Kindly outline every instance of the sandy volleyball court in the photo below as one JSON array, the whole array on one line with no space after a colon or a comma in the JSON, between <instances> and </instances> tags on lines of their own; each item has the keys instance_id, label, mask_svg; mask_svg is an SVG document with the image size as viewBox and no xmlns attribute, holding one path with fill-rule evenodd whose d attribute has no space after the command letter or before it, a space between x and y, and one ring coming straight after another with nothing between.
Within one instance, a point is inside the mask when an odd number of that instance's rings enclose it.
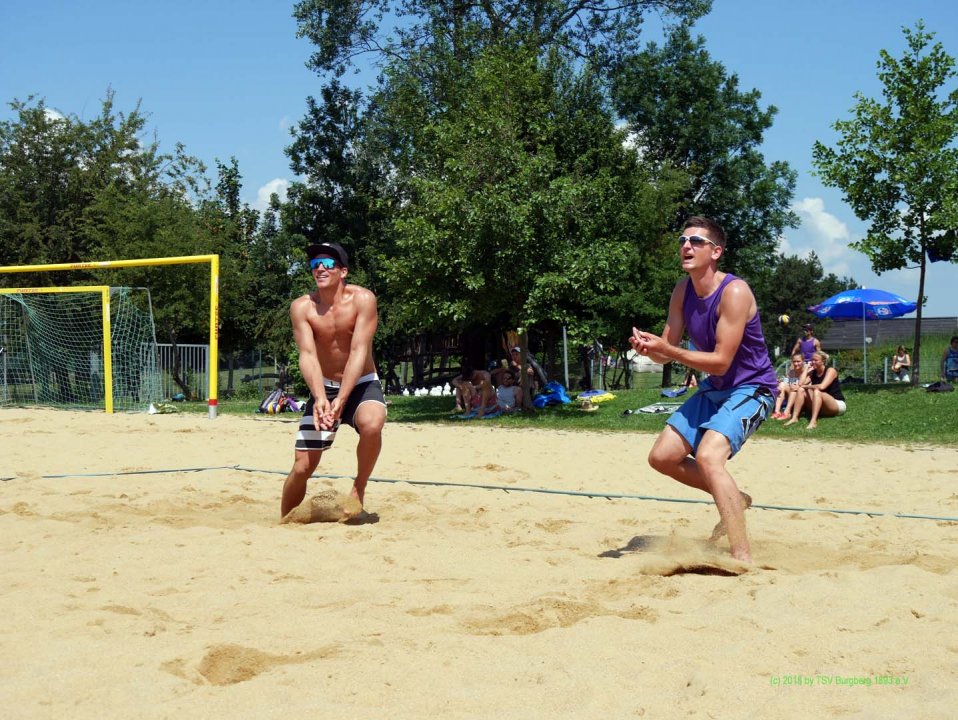
<instances>
[{"instance_id":1,"label":"sandy volleyball court","mask_svg":"<svg viewBox=\"0 0 958 720\"><path fill-rule=\"evenodd\" d=\"M753 508L747 515L756 567L747 570L704 542L718 517L713 505L521 491L528 488L697 500L701 497L650 471L644 461L654 436L501 430L494 427L387 425L377 478L367 489L368 523L278 524L279 496L291 458L294 425L267 419L102 414L2 409L0 419L0 555L2 559L0 697L6 718L285 717L307 711L334 718L953 717L958 694L958 521L894 517L894 513L958 518L958 449L859 446L755 439L729 467L758 505L876 513L872 515ZM354 467L355 434L345 427L318 472L346 476ZM306 498L327 489L348 490L349 479L312 482ZM407 481L488 485L503 489L411 484Z\"/></svg>"}]
</instances>

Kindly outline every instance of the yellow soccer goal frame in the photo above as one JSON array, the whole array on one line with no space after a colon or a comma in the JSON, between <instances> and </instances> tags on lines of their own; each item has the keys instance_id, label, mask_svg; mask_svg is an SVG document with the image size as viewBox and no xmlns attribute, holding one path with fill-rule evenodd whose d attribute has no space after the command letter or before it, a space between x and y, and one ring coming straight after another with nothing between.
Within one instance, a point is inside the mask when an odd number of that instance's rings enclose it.
<instances>
[{"instance_id":1,"label":"yellow soccer goal frame","mask_svg":"<svg viewBox=\"0 0 958 720\"><path fill-rule=\"evenodd\" d=\"M111 269L137 267L208 263L210 267L210 288L209 333L210 357L208 400L208 413L210 420L217 417L218 369L219 277L219 255L204 255L72 263L8 266L0 266L0 273L19 273L78 270ZM106 413L113 413L112 389L112 364L110 342L110 309L109 286L85 286L83 287L17 288L0 289L0 293L9 294L15 293L64 292L102 292L103 336L104 381L107 391L104 396Z\"/></svg>"}]
</instances>

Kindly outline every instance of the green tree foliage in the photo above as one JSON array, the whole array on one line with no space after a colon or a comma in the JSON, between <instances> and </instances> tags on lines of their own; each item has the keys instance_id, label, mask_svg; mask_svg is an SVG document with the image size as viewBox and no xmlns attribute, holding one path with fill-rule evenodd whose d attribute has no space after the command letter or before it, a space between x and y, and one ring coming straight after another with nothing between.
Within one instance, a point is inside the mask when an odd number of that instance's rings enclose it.
<instances>
[{"instance_id":1,"label":"green tree foliage","mask_svg":"<svg viewBox=\"0 0 958 720\"><path fill-rule=\"evenodd\" d=\"M137 106L131 113L114 112L113 93L109 91L98 116L88 122L54 112L40 100L14 101L10 104L18 118L0 123L0 264L64 263L88 260L95 256L99 243L98 225L106 209L114 209L111 200L121 196L183 199L199 189L202 167L178 145L173 154L160 154L157 143L143 138L146 117ZM39 284L59 282L62 278L47 275L30 279Z\"/></svg>"},{"instance_id":2,"label":"green tree foliage","mask_svg":"<svg viewBox=\"0 0 958 720\"><path fill-rule=\"evenodd\" d=\"M147 117L138 106L128 113L115 111L113 93L109 91L98 116L89 121L51 111L42 100L13 101L16 119L0 123L0 265L17 265L214 254L220 254L220 338L225 352L258 345L286 351L289 341L288 301L303 290L291 268L299 256L299 242L281 227L277 198L264 216L240 201L242 177L235 159L217 165L217 184L211 190L204 166L177 143L171 153L160 152L158 141L145 136ZM149 287L160 340L176 342L208 341L209 269L201 264L80 272L1 275L0 284L43 285L95 283Z\"/></svg>"},{"instance_id":3,"label":"green tree foliage","mask_svg":"<svg viewBox=\"0 0 958 720\"><path fill-rule=\"evenodd\" d=\"M283 209L283 225L288 231L306 238L334 239L353 251L351 264L364 272L367 280L376 282L375 256L364 252L365 243L379 232L382 215L379 209L379 201L387 191L390 153L383 145L383 140L369 126L375 116L366 114L361 92L347 88L334 80L322 88L319 102L311 97L307 98L307 114L293 130L294 141L287 149L293 171L305 181L293 183L288 194L288 203ZM351 281L359 281L359 276L354 273Z\"/></svg>"},{"instance_id":4,"label":"green tree foliage","mask_svg":"<svg viewBox=\"0 0 958 720\"><path fill-rule=\"evenodd\" d=\"M840 278L832 273L825 274L818 256L813 252L807 257L781 256L767 269L750 280L763 319L763 330L771 351L778 347L781 354L789 353L804 324L809 322L821 326L822 320L807 310L808 306L822 301L843 290L857 287L851 278ZM783 325L777 321L781 315L788 315L790 319L789 325ZM824 333L819 331L817 336L821 337Z\"/></svg>"},{"instance_id":5,"label":"green tree foliage","mask_svg":"<svg viewBox=\"0 0 958 720\"><path fill-rule=\"evenodd\" d=\"M613 325L618 337L636 312L653 314L649 298L675 278L660 269L658 231L677 210L667 201L677 189L661 175L653 184L612 124L603 79L614 58L636 49L643 13L658 8L688 19L706 11L708 2L555 3L331 2L316 0L295 6L301 33L317 45L311 64L318 72L342 73L360 53L375 53L383 72L368 101L332 80L324 89L320 102L313 101L289 151L294 169L309 181L290 195L295 228L342 238L359 257L370 285L383 294L380 304L385 334L419 328L458 330L477 324L505 327L570 323L586 337ZM591 59L575 73L570 69L578 57ZM383 18L403 14L401 24ZM627 314L610 319L617 307Z\"/></svg>"},{"instance_id":6,"label":"green tree foliage","mask_svg":"<svg viewBox=\"0 0 958 720\"><path fill-rule=\"evenodd\" d=\"M852 118L833 124L840 137L834 148L817 141L812 151L815 165L824 183L840 188L858 218L871 222L866 237L852 246L868 256L876 273L917 265L920 269L918 294L919 302L913 347L913 383L919 379L921 323L927 255L930 250L938 256L958 261L958 148L954 145L958 132L958 88L946 89L956 76L955 61L919 22L913 30L903 28L908 47L902 58L895 58L882 49L877 74L883 85L881 101L857 94Z\"/></svg>"},{"instance_id":7,"label":"green tree foliage","mask_svg":"<svg viewBox=\"0 0 958 720\"><path fill-rule=\"evenodd\" d=\"M777 111L774 107L760 108L758 90L742 91L736 74L729 75L723 65L711 59L702 38L693 38L684 24L671 31L663 47L651 42L645 50L627 58L615 73L612 92L618 114L627 121L631 136L642 159L655 172L681 173L686 182L682 200L668 226L674 226L689 215L700 214L716 218L724 227L730 240L722 268L750 278L775 259L779 236L786 227L797 227L798 218L789 208L797 175L783 162L766 163L758 148Z\"/></svg>"},{"instance_id":8,"label":"green tree foliage","mask_svg":"<svg viewBox=\"0 0 958 720\"><path fill-rule=\"evenodd\" d=\"M161 153L158 141L144 137L147 118L138 105L129 113L115 111L113 92L108 92L98 116L87 122L51 111L42 100L12 101L17 118L0 124L0 264L21 265L208 253L208 243L196 221L191 199L200 197L207 189L203 165L177 144L172 153ZM0 282L36 285L76 284L89 281L149 287L153 293L156 321L162 334L200 331L193 284L199 284L193 268L176 275L167 270L143 268L123 272L105 271L24 274L0 276Z\"/></svg>"},{"instance_id":9,"label":"green tree foliage","mask_svg":"<svg viewBox=\"0 0 958 720\"><path fill-rule=\"evenodd\" d=\"M468 324L528 327L549 322L569 325L574 335L592 336L604 322L608 310L603 298L623 293L622 283L627 280L633 307L654 284L638 283L621 271L636 261L638 222L656 213L661 197L641 172L633 152L625 148L604 106L600 89L588 74L575 74L555 56L543 65L527 48L491 48L470 66L471 73L462 78L460 104L430 120L413 142L415 171L404 183L405 201L397 212L395 223L396 253L385 261L390 297L396 301L395 318L408 329L424 329L435 324L458 329ZM638 248L647 268L648 248Z\"/></svg>"},{"instance_id":10,"label":"green tree foliage","mask_svg":"<svg viewBox=\"0 0 958 720\"><path fill-rule=\"evenodd\" d=\"M521 39L523 44L537 54L547 50L554 50L569 58L588 59L595 67L610 67L621 58L637 49L645 15L650 12L691 20L708 13L712 0L547 0L463 2L456 0L302 0L293 7L299 36L308 38L317 47L308 64L318 72L343 75L358 56L367 55L394 63L419 62L423 60L422 48L447 47L459 62L484 48ZM430 62L426 63L439 71L443 62Z\"/></svg>"}]
</instances>

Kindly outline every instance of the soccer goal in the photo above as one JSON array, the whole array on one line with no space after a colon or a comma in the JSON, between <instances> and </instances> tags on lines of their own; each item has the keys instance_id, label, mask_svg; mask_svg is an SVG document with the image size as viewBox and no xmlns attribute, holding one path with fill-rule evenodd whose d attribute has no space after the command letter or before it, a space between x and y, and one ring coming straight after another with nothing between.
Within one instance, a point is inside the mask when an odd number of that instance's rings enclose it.
<instances>
[{"instance_id":1,"label":"soccer goal","mask_svg":"<svg viewBox=\"0 0 958 720\"><path fill-rule=\"evenodd\" d=\"M159 398L159 379L154 392L153 385L144 383L144 371L158 368L151 309L149 313L150 349L132 333L126 337L120 308L143 307L143 301L133 298L128 306L113 287L80 287L0 289L0 298L19 297L0 311L0 332L9 325L9 341L0 340L0 403L25 402L24 397L32 397L34 402L53 405L101 407L107 411L139 408ZM211 368L218 368L219 277L219 255L203 255L0 267L0 274L34 272L117 269L136 267L193 264L210 264L209 333L209 362ZM24 298L56 294L78 299L85 292L96 298L87 313L91 317L99 311L99 325L93 320L85 335L71 339L79 323L74 303L61 300L59 309L43 313L43 335L38 337L35 323L32 336L24 331L30 312L29 307L40 302ZM208 378L209 390L207 400L210 420L217 415L217 372L211 371ZM102 403L93 400L95 391L90 388L102 386ZM13 327L21 327L21 334L14 336ZM98 326L100 333L97 340L92 339ZM117 312L111 309L114 302L118 303ZM94 381L95 369L101 373Z\"/></svg>"},{"instance_id":2,"label":"soccer goal","mask_svg":"<svg viewBox=\"0 0 958 720\"><path fill-rule=\"evenodd\" d=\"M144 288L89 286L79 287L0 289L0 405L40 405L103 410L107 412L141 410L160 399L160 376L150 293Z\"/></svg>"}]
</instances>

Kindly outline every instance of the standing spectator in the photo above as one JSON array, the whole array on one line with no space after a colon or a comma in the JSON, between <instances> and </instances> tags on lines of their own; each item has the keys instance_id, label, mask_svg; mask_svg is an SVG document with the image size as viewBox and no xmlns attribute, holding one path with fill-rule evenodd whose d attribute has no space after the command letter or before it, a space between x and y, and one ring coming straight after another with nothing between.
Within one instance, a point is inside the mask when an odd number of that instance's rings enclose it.
<instances>
[{"instance_id":1,"label":"standing spectator","mask_svg":"<svg viewBox=\"0 0 958 720\"><path fill-rule=\"evenodd\" d=\"M958 381L958 336L953 336L950 340L950 346L946 348L941 360L941 378L947 381Z\"/></svg>"},{"instance_id":2,"label":"standing spectator","mask_svg":"<svg viewBox=\"0 0 958 720\"><path fill-rule=\"evenodd\" d=\"M807 323L803 326L804 338L797 339L791 353L793 355L800 352L806 365L810 363L813 353L821 350L821 345L819 340L814 334L814 328L812 324Z\"/></svg>"}]
</instances>

